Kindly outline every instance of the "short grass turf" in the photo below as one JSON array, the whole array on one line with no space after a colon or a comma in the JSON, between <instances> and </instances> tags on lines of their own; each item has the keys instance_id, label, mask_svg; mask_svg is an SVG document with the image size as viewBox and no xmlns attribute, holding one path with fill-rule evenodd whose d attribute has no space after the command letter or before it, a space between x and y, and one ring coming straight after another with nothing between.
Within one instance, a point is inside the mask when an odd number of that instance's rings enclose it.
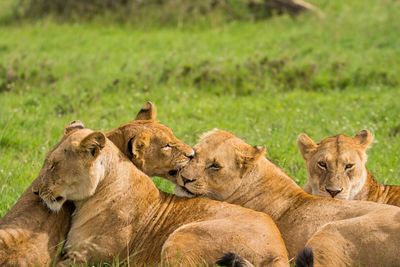
<instances>
[{"instance_id":1,"label":"short grass turf","mask_svg":"<svg viewBox=\"0 0 400 267\"><path fill-rule=\"evenodd\" d=\"M195 144L200 133L217 127L234 132L251 144L267 146L267 157L282 168L300 184L304 183L306 176L304 164L296 146L296 138L300 132L305 132L317 140L339 133L353 135L361 129L368 128L375 134L375 142L369 153L368 167L381 182L400 185L400 136L400 81L399 68L400 48L399 3L395 1L322 1L314 1L327 14L323 20L310 15L293 19L285 16L257 22L235 21L218 25L192 25L176 28L110 24L106 22L58 23L48 20L0 25L0 215L4 215L24 190L37 176L47 152L60 139L65 125L72 120L80 119L91 129L110 130L132 119L146 100L152 100L158 107L160 121L172 128L177 136L189 144ZM156 177L155 182L163 190L172 192L172 185Z\"/></svg>"}]
</instances>

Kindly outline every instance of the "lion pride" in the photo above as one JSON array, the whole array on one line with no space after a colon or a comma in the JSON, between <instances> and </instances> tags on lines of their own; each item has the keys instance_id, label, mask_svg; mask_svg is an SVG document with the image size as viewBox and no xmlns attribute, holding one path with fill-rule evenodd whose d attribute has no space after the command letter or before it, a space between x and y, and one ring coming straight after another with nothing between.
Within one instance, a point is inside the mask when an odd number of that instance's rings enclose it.
<instances>
[{"instance_id":1,"label":"lion pride","mask_svg":"<svg viewBox=\"0 0 400 267\"><path fill-rule=\"evenodd\" d=\"M390 185L384 185L378 182L366 168L367 156L367 150L370 146L373 140L373 135L367 130L362 130L353 137L346 136L341 134L327 138L316 144L310 137L303 133L298 136L298 145L307 167L308 173L308 180L304 188L305 191L312 194L340 199L355 200L366 200L391 205L400 206L400 186Z\"/></svg>"},{"instance_id":2,"label":"lion pride","mask_svg":"<svg viewBox=\"0 0 400 267\"><path fill-rule=\"evenodd\" d=\"M257 265L270 266L289 266L285 247L278 229L269 216L233 205L205 199L185 199L161 192L156 188L149 177L135 167L129 159L101 132L95 132L81 125L73 130L67 132L53 150L48 153L40 173L39 194L48 207L54 212L58 212L66 201L72 201L76 206L65 246L65 254L58 266L66 266L83 263L94 264L101 262L112 262L116 257L126 264L153 266L157 264L188 266L211 265L226 252L231 251L241 254ZM166 128L161 127L144 138L151 141L148 146L142 144L139 147L149 151L158 148L163 139L156 136L172 135ZM137 152L146 154L146 151Z\"/></svg>"},{"instance_id":3,"label":"lion pride","mask_svg":"<svg viewBox=\"0 0 400 267\"><path fill-rule=\"evenodd\" d=\"M46 206L37 194L36 190L39 180L37 177L10 210L4 217L0 219L0 266L43 266L50 265L53 261L57 261L59 252L63 246L65 240L70 227L71 215L74 209L74 205L69 202L64 204L63 208L58 213L52 213ZM150 171L151 175L156 169L156 174L162 176L168 175L168 171L163 172L161 168L168 167L172 170L178 168L188 160L190 155L194 151L189 147L181 142L170 132L169 135L163 135L165 140L176 145L170 154L164 152L164 160L157 160L159 164L167 163L168 166L146 165L146 171ZM146 109L147 105L154 106L149 102L139 113L136 119L139 120L144 116L150 115L155 117L155 112L148 113ZM79 121L70 124L65 130L64 134L68 134L72 130L83 127ZM155 132L155 134L162 134L170 129L164 127L165 131ZM157 161L147 161L154 164ZM159 123L157 127L163 127ZM116 133L116 131L110 133Z\"/></svg>"},{"instance_id":4,"label":"lion pride","mask_svg":"<svg viewBox=\"0 0 400 267\"><path fill-rule=\"evenodd\" d=\"M293 257L302 250L297 260L298 266L311 266L313 261L315 266L400 266L400 209L397 207L369 202L356 201L352 202L319 197L307 194L286 174L274 164L264 157L264 149L259 147L252 147L229 132L215 130L205 134L195 148L195 156L181 171L177 179L176 194L189 197L203 196L236 204L259 211L265 212L273 218L281 232L290 256Z\"/></svg>"},{"instance_id":5,"label":"lion pride","mask_svg":"<svg viewBox=\"0 0 400 267\"><path fill-rule=\"evenodd\" d=\"M50 212L39 197L32 192L38 193L39 176L31 185L12 208L0 222L0 266L42 266L49 265L52 261L57 260L57 255L65 240L70 226L71 214L75 206L69 202L65 203L60 211L56 213ZM171 130L155 121L156 112L153 104L147 103L137 116L136 120L109 133L114 142L121 146L121 150L127 153L133 153L137 159L132 161L150 175L168 176L174 177L178 169L189 160L193 154L193 150L179 140L172 134ZM263 256L267 266L269 258L274 258L272 262L278 266L285 266L285 259L286 252L278 233L274 232L277 228L270 222L270 238L278 245ZM64 135L69 135L72 131L85 128L80 122L74 122L66 127ZM125 136L130 136L126 143L120 143ZM56 198L53 205L57 205L57 201L63 201ZM277 258L273 255L277 249ZM128 148L135 149L128 152ZM135 125L140 127L127 127ZM142 164L137 164L139 159Z\"/></svg>"}]
</instances>

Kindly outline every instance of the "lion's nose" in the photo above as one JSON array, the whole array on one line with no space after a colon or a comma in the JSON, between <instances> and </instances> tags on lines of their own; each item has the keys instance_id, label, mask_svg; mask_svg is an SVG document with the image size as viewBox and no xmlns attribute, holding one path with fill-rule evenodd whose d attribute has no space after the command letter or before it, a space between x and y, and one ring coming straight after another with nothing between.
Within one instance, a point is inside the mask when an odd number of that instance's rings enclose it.
<instances>
[{"instance_id":1,"label":"lion's nose","mask_svg":"<svg viewBox=\"0 0 400 267\"><path fill-rule=\"evenodd\" d=\"M181 177L184 185L186 185L187 184L195 181L195 179L190 179L186 177L182 176Z\"/></svg>"},{"instance_id":2,"label":"lion's nose","mask_svg":"<svg viewBox=\"0 0 400 267\"><path fill-rule=\"evenodd\" d=\"M342 192L343 188L339 189L325 188L326 190L331 196L333 198L341 192Z\"/></svg>"}]
</instances>

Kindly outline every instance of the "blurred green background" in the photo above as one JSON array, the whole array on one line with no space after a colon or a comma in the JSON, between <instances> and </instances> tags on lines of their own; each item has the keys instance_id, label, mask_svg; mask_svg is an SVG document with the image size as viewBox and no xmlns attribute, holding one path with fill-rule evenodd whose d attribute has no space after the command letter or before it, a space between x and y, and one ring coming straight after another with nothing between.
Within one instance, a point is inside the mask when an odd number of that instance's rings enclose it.
<instances>
[{"instance_id":1,"label":"blurred green background","mask_svg":"<svg viewBox=\"0 0 400 267\"><path fill-rule=\"evenodd\" d=\"M46 153L61 137L64 126L72 120L81 119L91 129L109 130L132 119L146 100L152 100L158 107L159 120L172 128L177 136L191 145L195 144L200 133L216 127L232 131L252 144L266 145L269 157L302 185L306 177L304 164L296 145L296 138L300 132L305 132L316 140L339 133L353 135L365 127L375 133L375 142L369 153L368 167L380 181L400 185L400 116L400 2L395 0L311 1L323 11L323 16L308 12L296 16L265 8L262 1L251 1L255 6L250 6L248 1L187 1L181 0L117 1L114 7L105 0L79 1L53 1L54 5L48 5L49 0L1 0L0 5L0 215L4 214L37 175ZM157 178L156 182L162 190L172 190L169 183ZM78 2L92 3L81 7Z\"/></svg>"}]
</instances>

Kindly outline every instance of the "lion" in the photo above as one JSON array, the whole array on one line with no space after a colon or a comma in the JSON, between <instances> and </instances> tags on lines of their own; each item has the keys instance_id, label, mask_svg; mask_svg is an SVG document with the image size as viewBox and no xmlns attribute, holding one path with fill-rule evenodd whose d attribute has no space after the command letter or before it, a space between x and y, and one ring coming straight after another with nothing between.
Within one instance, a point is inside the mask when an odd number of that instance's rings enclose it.
<instances>
[{"instance_id":1,"label":"lion","mask_svg":"<svg viewBox=\"0 0 400 267\"><path fill-rule=\"evenodd\" d=\"M218 130L214 130L204 135L198 144L194 146L195 156L180 172L177 178L176 195L190 197L201 196L240 205L244 207L263 212L271 216L278 226L285 242L290 258L299 255L297 259L298 266L311 266L310 262L317 266L398 266L400 262L400 209L397 207L364 201L357 201L351 202L310 195L305 192L286 174L264 156L265 148L251 146L229 132Z\"/></svg>"},{"instance_id":2,"label":"lion","mask_svg":"<svg viewBox=\"0 0 400 267\"><path fill-rule=\"evenodd\" d=\"M66 203L62 209L56 214L51 213L48 209L42 202L40 198L32 193L32 189L38 182L37 178L29 188L22 194L20 198L12 208L0 221L0 266L19 266L23 267L32 266L48 266L52 261L57 260L58 251L61 247L69 229L70 221L70 217L74 209L72 203Z\"/></svg>"},{"instance_id":3,"label":"lion","mask_svg":"<svg viewBox=\"0 0 400 267\"><path fill-rule=\"evenodd\" d=\"M70 227L71 215L74 210L73 203L67 202L58 213L51 213L48 208L44 205L40 197L34 194L34 189L39 183L38 177L32 183L24 192L16 203L6 215L0 219L0 266L49 266L52 262L57 260L61 249Z\"/></svg>"},{"instance_id":4,"label":"lion","mask_svg":"<svg viewBox=\"0 0 400 267\"><path fill-rule=\"evenodd\" d=\"M66 203L62 209L57 213L51 213L41 200L37 191L38 179L36 179L21 196L20 198L7 214L0 221L0 266L46 266L57 260L60 251L67 236L70 225L71 215L74 209L73 203ZM180 166L189 160L193 153L193 149L179 141L168 128L154 121L153 126L153 130L163 128L159 136L161 139L163 136L167 146L161 150L164 161L159 159L158 164L166 164L165 166L154 164L157 161L147 160L145 169L141 169L143 172L149 171L148 175L168 176L169 171L175 175ZM155 120L156 112L156 106L149 102L140 111L135 118L138 124L146 127L143 121L146 116ZM110 132L110 138L117 142L119 136L118 133L130 128L127 125ZM65 128L65 134L72 130L83 127L79 121L75 121ZM145 127L136 132L142 137L149 134L145 132ZM138 152L138 144L139 138L136 138L135 146ZM149 153L146 156L158 157L158 154L153 155ZM144 167L143 165L137 164L139 168ZM133 135L130 140L132 146Z\"/></svg>"},{"instance_id":5,"label":"lion","mask_svg":"<svg viewBox=\"0 0 400 267\"><path fill-rule=\"evenodd\" d=\"M57 266L68 266L72 264L96 264L102 262L113 262L116 258L127 264L156 266L156 264L178 266L187 266L212 265L226 252L230 251L241 254L255 264L265 266L289 266L286 249L279 230L270 217L264 214L234 205L201 198L195 199L178 198L174 195L164 193L158 190L147 175L138 169L103 133L90 130L81 124L72 131L64 135L58 144L47 155L40 173L40 182L38 188L39 195L51 211L58 213L66 201L74 202L75 208L64 250L64 256ZM159 127L157 131L151 132L146 140L151 140L148 146L140 145L144 150L136 151L135 138L131 148L146 158L147 153L156 153L153 149L158 149L159 156L156 161L170 161L169 157L163 157L163 136L173 135L165 127ZM148 172L157 171L148 169L150 161L139 161ZM168 164L160 163L163 168ZM175 138L169 138L178 142Z\"/></svg>"},{"instance_id":6,"label":"lion","mask_svg":"<svg viewBox=\"0 0 400 267\"><path fill-rule=\"evenodd\" d=\"M370 146L373 140L373 135L367 130L362 130L353 137L346 136L341 134L326 138L317 144L310 137L303 133L298 136L298 146L307 166L308 174L308 180L304 188L305 191L312 194L340 199L353 200L364 200L393 205L400 206L400 186L380 184L366 168L367 156L367 150Z\"/></svg>"},{"instance_id":7,"label":"lion","mask_svg":"<svg viewBox=\"0 0 400 267\"><path fill-rule=\"evenodd\" d=\"M149 176L159 176L174 181L179 170L182 167L194 156L194 152L192 148L175 137L170 128L160 123L156 120L157 114L157 108L153 103L147 102L137 114L135 120L128 123L106 133L107 138L111 140L133 163L134 165Z\"/></svg>"}]
</instances>

